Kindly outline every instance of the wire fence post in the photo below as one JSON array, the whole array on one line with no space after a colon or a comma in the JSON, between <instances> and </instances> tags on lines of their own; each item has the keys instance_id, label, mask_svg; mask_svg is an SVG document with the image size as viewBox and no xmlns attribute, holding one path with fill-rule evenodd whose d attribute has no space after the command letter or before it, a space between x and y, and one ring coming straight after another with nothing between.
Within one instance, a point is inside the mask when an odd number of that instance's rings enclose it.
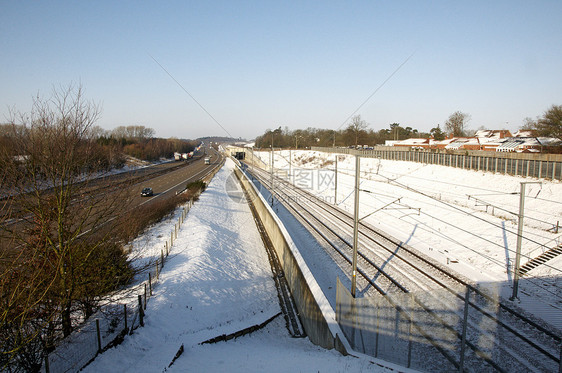
<instances>
[{"instance_id":1,"label":"wire fence post","mask_svg":"<svg viewBox=\"0 0 562 373\"><path fill-rule=\"evenodd\" d=\"M164 253L162 249L161 251L161 268L165 267L164 266Z\"/></svg>"},{"instance_id":2,"label":"wire fence post","mask_svg":"<svg viewBox=\"0 0 562 373\"><path fill-rule=\"evenodd\" d=\"M49 355L47 353L45 356L45 373L50 373L49 359Z\"/></svg>"},{"instance_id":3,"label":"wire fence post","mask_svg":"<svg viewBox=\"0 0 562 373\"><path fill-rule=\"evenodd\" d=\"M101 353L102 348L101 341L101 335L100 330L99 319L96 319L96 324L97 342L98 348L97 352L98 354Z\"/></svg>"},{"instance_id":4,"label":"wire fence post","mask_svg":"<svg viewBox=\"0 0 562 373\"><path fill-rule=\"evenodd\" d=\"M173 246L174 234L172 230L171 235L170 247L171 246Z\"/></svg>"},{"instance_id":5,"label":"wire fence post","mask_svg":"<svg viewBox=\"0 0 562 373\"><path fill-rule=\"evenodd\" d=\"M150 271L149 274L149 295L152 296L152 277Z\"/></svg>"},{"instance_id":6,"label":"wire fence post","mask_svg":"<svg viewBox=\"0 0 562 373\"><path fill-rule=\"evenodd\" d=\"M139 311L139 319L140 325L144 327L144 312L143 308L142 299L141 295L138 295Z\"/></svg>"},{"instance_id":7,"label":"wire fence post","mask_svg":"<svg viewBox=\"0 0 562 373\"><path fill-rule=\"evenodd\" d=\"M159 260L157 260L156 263L156 279L160 278L159 277Z\"/></svg>"},{"instance_id":8,"label":"wire fence post","mask_svg":"<svg viewBox=\"0 0 562 373\"><path fill-rule=\"evenodd\" d=\"M128 329L128 325L127 322L128 324L127 315L127 306L126 304L122 305L124 306L124 327L125 333Z\"/></svg>"}]
</instances>

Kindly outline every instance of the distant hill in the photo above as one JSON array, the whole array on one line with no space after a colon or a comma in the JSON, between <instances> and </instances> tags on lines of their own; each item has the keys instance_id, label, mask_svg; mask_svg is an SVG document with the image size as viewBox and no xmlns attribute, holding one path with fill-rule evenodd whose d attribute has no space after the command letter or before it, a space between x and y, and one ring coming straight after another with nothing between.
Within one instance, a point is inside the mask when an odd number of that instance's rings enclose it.
<instances>
[{"instance_id":1,"label":"distant hill","mask_svg":"<svg viewBox=\"0 0 562 373\"><path fill-rule=\"evenodd\" d=\"M201 137L197 139L203 142L208 143L212 142L223 143L242 143L247 142L247 140L240 138L223 137L217 136L212 136L210 137Z\"/></svg>"}]
</instances>

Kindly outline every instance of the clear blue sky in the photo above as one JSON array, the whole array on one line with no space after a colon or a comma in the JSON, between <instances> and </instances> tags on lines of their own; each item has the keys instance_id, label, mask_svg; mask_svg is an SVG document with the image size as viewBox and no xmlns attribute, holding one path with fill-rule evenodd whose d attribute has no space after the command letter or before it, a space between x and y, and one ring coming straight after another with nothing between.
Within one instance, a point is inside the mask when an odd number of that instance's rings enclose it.
<instances>
[{"instance_id":1,"label":"clear blue sky","mask_svg":"<svg viewBox=\"0 0 562 373\"><path fill-rule=\"evenodd\" d=\"M157 136L189 138L230 133L234 137L253 138L268 129L287 126L291 129L311 127L337 129L409 56L413 55L358 112L376 131L394 122L426 131L445 121L452 112L459 110L472 115L468 127L518 130L525 117L538 117L552 105L562 105L562 1L329 1L38 1L0 1L0 122L6 121L10 107L23 112L29 112L33 95L48 95L54 86L81 83L87 98L102 105L102 115L97 124L108 130L123 125L143 125L154 128ZM214 122L151 57L159 62L227 131Z\"/></svg>"}]
</instances>

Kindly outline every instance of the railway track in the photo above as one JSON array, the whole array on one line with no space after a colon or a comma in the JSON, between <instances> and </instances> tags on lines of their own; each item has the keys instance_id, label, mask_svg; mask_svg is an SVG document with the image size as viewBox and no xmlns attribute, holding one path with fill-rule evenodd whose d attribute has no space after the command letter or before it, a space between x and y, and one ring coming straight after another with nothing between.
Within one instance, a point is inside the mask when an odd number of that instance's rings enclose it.
<instances>
[{"instance_id":1,"label":"railway track","mask_svg":"<svg viewBox=\"0 0 562 373\"><path fill-rule=\"evenodd\" d=\"M443 356L454 369L462 368L477 371L562 371L561 358L561 337L539 321L488 293L476 284L434 261L410 247L367 224L361 222L359 231L358 268L358 287L364 297L384 297L410 320L419 334L433 347L430 352L418 343L419 353L437 353ZM262 185L271 190L271 181L275 183L272 195L289 210L325 247L329 254L345 273L350 273L352 250L353 218L349 213L329 204L277 177L272 179L270 174L255 168L253 173ZM463 358L457 357L463 338L464 305L467 306L466 331L466 351ZM403 307L398 299L405 294L411 294L415 308L407 310ZM453 341L442 341L443 332L453 337ZM414 309L416 316L412 315Z\"/></svg>"}]
</instances>

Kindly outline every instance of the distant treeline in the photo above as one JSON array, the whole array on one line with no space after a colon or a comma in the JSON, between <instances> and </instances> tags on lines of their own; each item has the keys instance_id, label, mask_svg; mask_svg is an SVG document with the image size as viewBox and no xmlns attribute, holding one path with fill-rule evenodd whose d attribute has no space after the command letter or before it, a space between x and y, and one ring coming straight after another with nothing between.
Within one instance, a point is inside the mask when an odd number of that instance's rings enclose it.
<instances>
[{"instance_id":1,"label":"distant treeline","mask_svg":"<svg viewBox=\"0 0 562 373\"><path fill-rule=\"evenodd\" d=\"M165 139L153 137L155 133L154 129L143 126L121 126L109 131L95 125L89 131L89 135L82 141L89 141L91 147L95 148L90 162L97 168L109 169L123 167L126 155L147 161L153 161L163 158L172 158L175 152L185 153L193 151L200 141L194 140L186 140L174 138ZM14 139L24 131L30 131L33 126L25 128L17 124L0 124L0 146L14 156L24 156L16 146Z\"/></svg>"},{"instance_id":2,"label":"distant treeline","mask_svg":"<svg viewBox=\"0 0 562 373\"><path fill-rule=\"evenodd\" d=\"M421 132L409 126L404 127L398 123L393 123L387 128L376 131L370 128L368 123L358 115L352 117L346 128L334 130L311 128L295 130L291 130L287 127L268 130L262 135L256 138L255 146L261 148L275 147L286 148L302 148L314 146L349 146L366 145L371 146L384 143L388 140L402 140L410 138L432 138L438 141L444 140L446 136L461 137L473 137L477 130L466 129L471 117L469 113L457 111L450 115L443 125L443 129L438 125L428 132ZM521 130L531 130L535 135L533 136L552 138L562 140L562 105L552 105L541 116L534 119L528 117L523 119ZM485 126L479 126L478 130L485 130Z\"/></svg>"},{"instance_id":3,"label":"distant treeline","mask_svg":"<svg viewBox=\"0 0 562 373\"><path fill-rule=\"evenodd\" d=\"M164 139L154 137L155 131L151 128L143 126L120 126L110 131L106 131L96 126L95 131L98 144L105 146L118 146L124 154L143 160L150 161L154 161L163 158L172 158L174 152L185 153L193 151L200 141L194 140L187 140L174 138Z\"/></svg>"},{"instance_id":4,"label":"distant treeline","mask_svg":"<svg viewBox=\"0 0 562 373\"><path fill-rule=\"evenodd\" d=\"M313 146L340 146L384 144L386 140L395 140L404 139L412 137L431 137L432 133L424 133L410 127L403 127L397 123L391 124L389 128L376 131L366 127L369 126L359 117L355 117L353 123L344 129L338 130L332 130L313 128L290 130L286 127L283 130L280 126L277 130L268 130L262 135L256 138L256 147L265 148L271 146L285 148L307 148ZM433 132L440 130L437 127Z\"/></svg>"}]
</instances>

